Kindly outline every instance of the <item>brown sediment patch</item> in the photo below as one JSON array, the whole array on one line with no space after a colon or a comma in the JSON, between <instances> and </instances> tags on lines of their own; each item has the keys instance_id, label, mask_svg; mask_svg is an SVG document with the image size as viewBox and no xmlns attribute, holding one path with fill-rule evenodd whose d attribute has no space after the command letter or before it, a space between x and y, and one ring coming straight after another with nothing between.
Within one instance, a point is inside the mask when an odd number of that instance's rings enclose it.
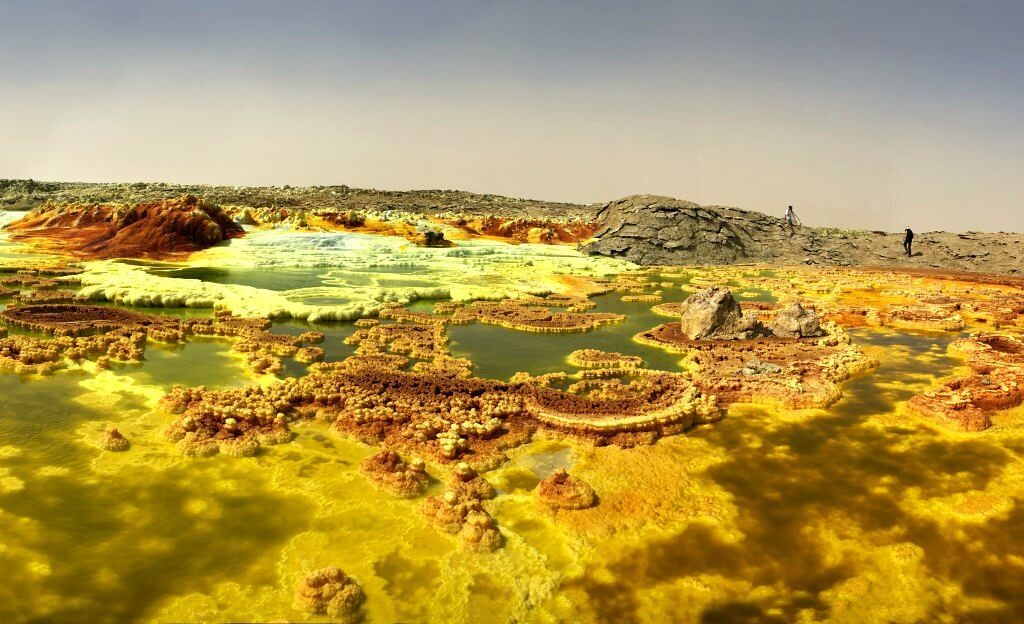
<instances>
[{"instance_id":1,"label":"brown sediment patch","mask_svg":"<svg viewBox=\"0 0 1024 624\"><path fill-rule=\"evenodd\" d=\"M155 323L178 324L177 320L165 317L149 316L109 306L47 304L10 307L0 312L0 317L8 323L27 329L44 332L58 336L78 336L90 332L103 332L123 328L149 325Z\"/></svg>"},{"instance_id":2,"label":"brown sediment patch","mask_svg":"<svg viewBox=\"0 0 1024 624\"><path fill-rule=\"evenodd\" d=\"M656 314L663 316L677 318L681 316L683 309L683 302L670 302L666 303L661 303L652 307L651 310Z\"/></svg>"},{"instance_id":3,"label":"brown sediment patch","mask_svg":"<svg viewBox=\"0 0 1024 624\"><path fill-rule=\"evenodd\" d=\"M907 407L910 412L960 431L981 431L990 427L992 413L1019 406L1023 400L1020 387L1024 382L1024 339L1017 335L1005 333L983 333L953 341L949 346L949 351L963 355L970 370L970 375L947 380L908 401Z\"/></svg>"},{"instance_id":4,"label":"brown sediment patch","mask_svg":"<svg viewBox=\"0 0 1024 624\"><path fill-rule=\"evenodd\" d=\"M515 300L505 300L500 302L491 302L479 301L455 311L451 322L455 324L468 324L476 321L522 331L559 333L589 331L607 324L625 321L624 315L609 313L562 312L552 312L547 308L519 302Z\"/></svg>"},{"instance_id":5,"label":"brown sediment patch","mask_svg":"<svg viewBox=\"0 0 1024 624\"><path fill-rule=\"evenodd\" d=\"M379 443L444 462L463 457L484 464L503 461L504 451L529 439L536 428L550 428L601 443L619 443L618 434L643 434L648 438L677 433L693 425L720 417L713 398L706 396L681 375L651 372L603 393L596 386L576 394L544 386L529 377L514 383L469 377L468 368L460 369L435 359L404 372L408 359L400 355L367 349L341 362L312 365L310 374L296 379L287 379L267 387L256 386L220 391L174 389L162 403L179 417L167 433L176 442L191 433L200 438L215 439L277 429L287 429L289 421L306 418L333 420L332 429L366 442ZM397 325L372 327L371 331L388 327L433 329L429 326ZM224 425L226 418L234 419L236 426L229 428Z\"/></svg>"},{"instance_id":6,"label":"brown sediment patch","mask_svg":"<svg viewBox=\"0 0 1024 624\"><path fill-rule=\"evenodd\" d=\"M574 385L572 393L549 387L539 387L525 398L525 405L533 417L542 423L556 429L580 435L611 436L622 433L649 432L660 434L676 433L695 425L714 421L721 417L721 412L714 397L703 393L682 374L649 372L627 382L594 380Z\"/></svg>"},{"instance_id":7,"label":"brown sediment patch","mask_svg":"<svg viewBox=\"0 0 1024 624\"><path fill-rule=\"evenodd\" d=\"M357 346L357 353L369 354L381 351L386 348L392 353L404 355L421 360L428 360L446 354L449 340L442 324L412 324L399 323L395 324L380 324L366 328L358 329L344 340L345 344Z\"/></svg>"},{"instance_id":8,"label":"brown sediment patch","mask_svg":"<svg viewBox=\"0 0 1024 624\"><path fill-rule=\"evenodd\" d=\"M403 307L399 304L390 303L383 306L379 314L381 319L425 324L432 325L445 325L451 322L451 318L443 315L447 312L437 311L433 314L422 311L414 311ZM377 324L376 322L366 323L361 323L357 322L357 326L364 327L371 327ZM435 309L441 304L435 304Z\"/></svg>"},{"instance_id":9,"label":"brown sediment patch","mask_svg":"<svg viewBox=\"0 0 1024 624\"><path fill-rule=\"evenodd\" d=\"M52 252L67 253L90 259L125 257L163 259L176 257L203 249L229 238L241 236L244 232L222 209L192 195L185 195L179 199L142 203L131 206L110 204L76 205L62 205L46 204L6 227L13 239L30 243Z\"/></svg>"},{"instance_id":10,"label":"brown sediment patch","mask_svg":"<svg viewBox=\"0 0 1024 624\"><path fill-rule=\"evenodd\" d=\"M684 354L695 365L694 384L706 393L714 395L725 405L740 402L761 402L792 408L825 407L840 397L839 383L852 375L873 368L878 363L852 344L842 329L833 326L826 338L791 338L769 337L746 340L691 340L683 332L679 323L668 323L637 334L633 339L640 343L665 349L670 352Z\"/></svg>"}]
</instances>

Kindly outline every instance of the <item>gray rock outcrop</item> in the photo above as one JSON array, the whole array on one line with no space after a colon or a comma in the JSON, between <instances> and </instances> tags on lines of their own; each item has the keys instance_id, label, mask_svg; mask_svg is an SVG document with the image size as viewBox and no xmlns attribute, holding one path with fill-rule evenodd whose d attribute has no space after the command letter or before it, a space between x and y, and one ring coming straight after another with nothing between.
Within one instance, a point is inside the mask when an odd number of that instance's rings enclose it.
<instances>
[{"instance_id":1,"label":"gray rock outcrop","mask_svg":"<svg viewBox=\"0 0 1024 624\"><path fill-rule=\"evenodd\" d=\"M659 196L637 195L610 202L597 211L595 241L583 247L587 253L624 258L642 265L699 265L769 263L781 265L862 266L890 266L1016 274L1024 273L1024 235L1008 233L965 233L931 232L919 233L914 240L914 255L908 258L903 252L901 234L877 231L790 226L781 218L731 207L699 205L688 201Z\"/></svg>"},{"instance_id":2,"label":"gray rock outcrop","mask_svg":"<svg viewBox=\"0 0 1024 624\"><path fill-rule=\"evenodd\" d=\"M694 293L680 305L680 325L682 333L692 340L734 340L773 336L785 338L811 338L825 335L816 312L805 308L797 301L778 310L768 327L762 324L759 311L755 310L744 312L729 290L721 287L710 287Z\"/></svg>"},{"instance_id":3,"label":"gray rock outcrop","mask_svg":"<svg viewBox=\"0 0 1024 624\"><path fill-rule=\"evenodd\" d=\"M715 287L699 291L691 295L681 306L681 328L684 334L692 340L713 339L745 339L754 337L762 333L764 329L758 319L759 313L755 311L744 313L728 289Z\"/></svg>"},{"instance_id":4,"label":"gray rock outcrop","mask_svg":"<svg viewBox=\"0 0 1024 624\"><path fill-rule=\"evenodd\" d=\"M813 310L807 310L797 301L779 309L769 326L771 333L776 336L794 338L823 336L824 332L820 326L819 318Z\"/></svg>"}]
</instances>

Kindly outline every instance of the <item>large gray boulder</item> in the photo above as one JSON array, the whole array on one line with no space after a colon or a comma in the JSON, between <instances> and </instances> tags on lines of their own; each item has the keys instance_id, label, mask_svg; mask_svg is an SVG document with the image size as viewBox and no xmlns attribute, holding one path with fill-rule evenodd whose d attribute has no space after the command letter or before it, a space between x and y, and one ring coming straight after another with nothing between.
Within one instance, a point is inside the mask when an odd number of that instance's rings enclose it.
<instances>
[{"instance_id":1,"label":"large gray boulder","mask_svg":"<svg viewBox=\"0 0 1024 624\"><path fill-rule=\"evenodd\" d=\"M733 297L727 288L713 287L695 292L681 305L681 328L684 334L692 340L711 339L730 339L749 338L756 334L760 328L757 312L744 314L739 304Z\"/></svg>"},{"instance_id":2,"label":"large gray boulder","mask_svg":"<svg viewBox=\"0 0 1024 624\"><path fill-rule=\"evenodd\" d=\"M823 336L824 332L820 326L819 318L813 310L807 310L798 302L793 302L779 310L768 327L774 336L794 338Z\"/></svg>"},{"instance_id":3,"label":"large gray boulder","mask_svg":"<svg viewBox=\"0 0 1024 624\"><path fill-rule=\"evenodd\" d=\"M681 328L684 334L693 340L706 339L725 328L737 324L742 319L742 312L739 304L732 296L728 289L713 287L693 293L681 306Z\"/></svg>"},{"instance_id":4,"label":"large gray boulder","mask_svg":"<svg viewBox=\"0 0 1024 624\"><path fill-rule=\"evenodd\" d=\"M642 264L727 264L751 260L773 260L780 255L777 240L785 240L784 221L758 213L723 207L704 207L692 202L659 196L637 195L610 202L599 211L596 221L599 226L594 242L585 247L586 253L620 257Z\"/></svg>"}]
</instances>

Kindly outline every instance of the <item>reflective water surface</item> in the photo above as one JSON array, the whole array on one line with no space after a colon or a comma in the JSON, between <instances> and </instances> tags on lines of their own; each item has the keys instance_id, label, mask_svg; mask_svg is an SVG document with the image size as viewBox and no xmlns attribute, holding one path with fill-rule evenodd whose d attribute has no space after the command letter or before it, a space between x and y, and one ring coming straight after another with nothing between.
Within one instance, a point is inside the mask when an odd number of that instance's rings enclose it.
<instances>
[{"instance_id":1,"label":"reflective water surface","mask_svg":"<svg viewBox=\"0 0 1024 624\"><path fill-rule=\"evenodd\" d=\"M357 579L367 594L366 622L556 622L1003 622L1024 619L1023 435L1012 426L979 435L939 431L904 413L905 400L961 366L944 348L954 336L856 329L852 337L879 358L881 367L844 385L844 399L826 410L783 411L736 405L721 422L635 449L587 446L564 440L539 439L513 452L511 462L485 475L500 490L492 511L507 538L506 547L492 554L472 554L422 520L420 499L396 500L371 487L357 467L374 448L329 434L323 423L301 423L293 443L265 448L254 458L183 458L161 434L169 419L155 404L172 384L226 387L252 382L227 340L194 340L182 347L149 346L143 363L92 374L74 370L39 379L0 374L0 620L13 622L232 621L307 621L291 604L295 583L311 570L336 564ZM665 321L650 311L651 303L627 303L614 293L595 298L597 310L623 313L627 321L584 334L529 334L483 324L450 327L453 354L470 358L478 375L505 379L518 371L569 370L564 359L572 350L589 347L640 355L650 367L677 371L679 357L631 342L632 334ZM540 509L532 493L540 478L565 467L595 488L601 501L594 509L554 514ZM341 342L356 329L349 322L276 321L277 332L324 331L327 360L344 359L353 351ZM193 279L237 279L250 286L304 287L312 274L278 276L164 267ZM113 424L133 443L125 453L102 452L89 442ZM685 275L665 290L665 301L682 300L688 294ZM413 278L411 274L367 271L370 279ZM429 465L438 492L445 470ZM305 368L292 362L285 374L302 375ZM1023 416L1018 408L1004 416L1012 424ZM771 300L771 292L752 292L750 299Z\"/></svg>"}]
</instances>

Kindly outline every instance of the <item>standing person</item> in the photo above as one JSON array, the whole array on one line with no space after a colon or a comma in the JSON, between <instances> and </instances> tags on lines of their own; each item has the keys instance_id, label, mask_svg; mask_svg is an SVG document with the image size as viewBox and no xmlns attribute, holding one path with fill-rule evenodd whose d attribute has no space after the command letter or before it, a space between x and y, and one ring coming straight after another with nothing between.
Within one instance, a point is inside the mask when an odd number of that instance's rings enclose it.
<instances>
[{"instance_id":1,"label":"standing person","mask_svg":"<svg viewBox=\"0 0 1024 624\"><path fill-rule=\"evenodd\" d=\"M907 257L912 257L912 243L914 236L913 232L909 227L905 229L905 234L903 244Z\"/></svg>"},{"instance_id":2,"label":"standing person","mask_svg":"<svg viewBox=\"0 0 1024 624\"><path fill-rule=\"evenodd\" d=\"M785 217L787 224L791 228L795 225L802 225L799 219L796 215L792 205L790 205L787 210Z\"/></svg>"}]
</instances>

